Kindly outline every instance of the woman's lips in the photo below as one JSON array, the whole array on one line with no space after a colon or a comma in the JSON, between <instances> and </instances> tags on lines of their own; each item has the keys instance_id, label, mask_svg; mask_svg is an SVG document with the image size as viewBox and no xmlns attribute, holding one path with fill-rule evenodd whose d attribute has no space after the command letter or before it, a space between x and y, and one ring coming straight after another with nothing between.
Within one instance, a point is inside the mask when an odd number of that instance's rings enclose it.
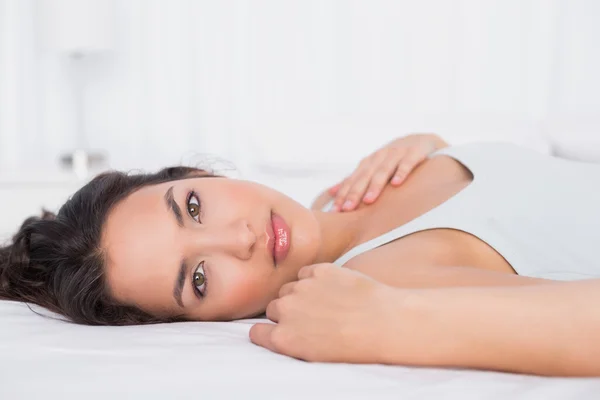
<instances>
[{"instance_id":1,"label":"woman's lips","mask_svg":"<svg viewBox=\"0 0 600 400\"><path fill-rule=\"evenodd\" d=\"M266 225L266 236L267 238L266 247L269 253L269 254L273 261L274 267L276 263L274 251L275 241L275 236L273 227L272 214L272 212L270 217L271 217L268 221Z\"/></svg>"},{"instance_id":2,"label":"woman's lips","mask_svg":"<svg viewBox=\"0 0 600 400\"><path fill-rule=\"evenodd\" d=\"M275 266L279 265L286 257L289 251L291 240L290 229L283 218L275 213L271 213L271 220L267 227L267 234L268 236L267 247L272 253Z\"/></svg>"}]
</instances>

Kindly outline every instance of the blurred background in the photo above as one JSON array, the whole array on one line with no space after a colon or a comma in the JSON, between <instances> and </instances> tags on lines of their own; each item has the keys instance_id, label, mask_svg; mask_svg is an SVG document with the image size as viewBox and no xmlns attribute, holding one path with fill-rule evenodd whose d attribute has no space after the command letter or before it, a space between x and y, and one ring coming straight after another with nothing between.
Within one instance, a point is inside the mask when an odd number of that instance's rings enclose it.
<instances>
[{"instance_id":1,"label":"blurred background","mask_svg":"<svg viewBox=\"0 0 600 400\"><path fill-rule=\"evenodd\" d=\"M107 168L153 170L167 165L183 163L227 169L227 174L268 184L308 205L317 193L349 173L362 157L396 137L412 132L436 132L452 143L495 140L510 141L544 152L581 160L600 162L600 1L592 0L189 0L0 0L0 234L13 232L25 216L37 213L42 205L54 210L69 194L96 173ZM215 156L230 163L215 164Z\"/></svg>"}]
</instances>

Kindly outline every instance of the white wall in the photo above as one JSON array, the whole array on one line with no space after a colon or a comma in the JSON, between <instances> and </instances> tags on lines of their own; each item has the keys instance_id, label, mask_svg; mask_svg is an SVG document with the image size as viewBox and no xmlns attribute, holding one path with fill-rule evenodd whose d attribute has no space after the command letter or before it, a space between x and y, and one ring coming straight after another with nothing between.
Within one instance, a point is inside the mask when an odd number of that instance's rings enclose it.
<instances>
[{"instance_id":1,"label":"white wall","mask_svg":"<svg viewBox=\"0 0 600 400\"><path fill-rule=\"evenodd\" d=\"M177 162L190 153L217 153L245 169L281 167L294 169L309 162L348 168L356 159L395 136L417 130L438 131L454 142L501 138L543 149L542 134L565 141L575 134L580 142L595 141L600 125L599 75L600 3L594 0L427 0L423 1L377 0L364 1L288 0L229 1L157 0L117 0L115 4L117 42L111 57L91 59L87 67L88 78L85 120L91 146L109 151L111 164L118 168L156 167ZM53 0L0 0L0 170L11 170L27 164L41 167L55 164L56 156L73 147L77 133L68 64L40 40L41 3ZM576 134L569 131L576 123L580 124Z\"/></svg>"}]
</instances>

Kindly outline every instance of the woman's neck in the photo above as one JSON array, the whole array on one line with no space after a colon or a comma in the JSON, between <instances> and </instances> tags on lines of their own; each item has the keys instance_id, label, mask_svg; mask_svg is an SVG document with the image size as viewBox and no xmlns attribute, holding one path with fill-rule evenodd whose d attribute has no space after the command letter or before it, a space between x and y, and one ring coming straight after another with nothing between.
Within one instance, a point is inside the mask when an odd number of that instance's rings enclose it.
<instances>
[{"instance_id":1,"label":"woman's neck","mask_svg":"<svg viewBox=\"0 0 600 400\"><path fill-rule=\"evenodd\" d=\"M352 248L358 244L359 236L362 225L361 223L364 210L349 212L331 212L313 211L315 217L318 222L321 234L320 241L320 249L314 263L333 262Z\"/></svg>"}]
</instances>

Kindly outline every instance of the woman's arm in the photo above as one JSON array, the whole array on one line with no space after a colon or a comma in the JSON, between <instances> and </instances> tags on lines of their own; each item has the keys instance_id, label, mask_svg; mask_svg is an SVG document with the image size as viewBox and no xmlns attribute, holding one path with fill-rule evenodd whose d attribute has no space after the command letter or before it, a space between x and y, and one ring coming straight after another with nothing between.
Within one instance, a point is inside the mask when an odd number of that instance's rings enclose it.
<instances>
[{"instance_id":1,"label":"woman's arm","mask_svg":"<svg viewBox=\"0 0 600 400\"><path fill-rule=\"evenodd\" d=\"M556 376L600 376L600 279L574 282L558 282L550 284L515 287L429 289L411 292L408 296L397 292L398 318L391 318L388 343L393 343L386 361L391 363L464 367ZM400 333L409 329L414 331L413 338L419 342L413 344L420 350L407 359L406 346ZM411 314L412 318L402 317Z\"/></svg>"},{"instance_id":2,"label":"woman's arm","mask_svg":"<svg viewBox=\"0 0 600 400\"><path fill-rule=\"evenodd\" d=\"M427 133L406 135L387 144L363 159L354 171L342 181L328 189L317 198L310 209L321 209L329 200L334 199L334 210L339 211L351 211L356 209L361 203L368 204L375 202L385 187L389 184L396 186L401 185L415 167L425 160L433 152L449 145L437 134Z\"/></svg>"},{"instance_id":3,"label":"woman's arm","mask_svg":"<svg viewBox=\"0 0 600 400\"><path fill-rule=\"evenodd\" d=\"M382 284L358 272L328 264L317 264L302 268L298 274L299 280L282 286L279 298L271 302L266 310L268 318L277 324L256 324L251 328L250 337L253 342L273 351L309 361L460 367L557 376L600 376L600 280L569 282L555 282L525 286L497 287L466 287L423 289L400 289Z\"/></svg>"}]
</instances>

